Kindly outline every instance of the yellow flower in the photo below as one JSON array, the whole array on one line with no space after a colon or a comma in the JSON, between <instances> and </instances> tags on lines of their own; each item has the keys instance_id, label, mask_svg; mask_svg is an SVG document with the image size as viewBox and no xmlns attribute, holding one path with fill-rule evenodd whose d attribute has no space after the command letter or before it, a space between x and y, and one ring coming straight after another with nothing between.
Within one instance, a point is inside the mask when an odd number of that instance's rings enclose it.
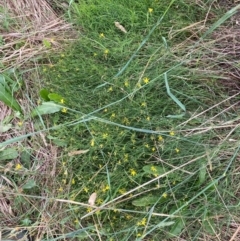
<instances>
[{"instance_id":1,"label":"yellow flower","mask_svg":"<svg viewBox=\"0 0 240 241\"><path fill-rule=\"evenodd\" d=\"M116 116L115 112L114 114L113 112L111 115L111 118L115 118Z\"/></svg>"},{"instance_id":2,"label":"yellow flower","mask_svg":"<svg viewBox=\"0 0 240 241\"><path fill-rule=\"evenodd\" d=\"M126 88L127 87L129 86L129 81L127 79L124 84Z\"/></svg>"},{"instance_id":3,"label":"yellow flower","mask_svg":"<svg viewBox=\"0 0 240 241\"><path fill-rule=\"evenodd\" d=\"M99 36L100 38L104 38L105 37L104 33L100 33Z\"/></svg>"},{"instance_id":4,"label":"yellow flower","mask_svg":"<svg viewBox=\"0 0 240 241\"><path fill-rule=\"evenodd\" d=\"M107 49L106 50L105 48L104 53L106 56L109 52L109 50Z\"/></svg>"},{"instance_id":5,"label":"yellow flower","mask_svg":"<svg viewBox=\"0 0 240 241\"><path fill-rule=\"evenodd\" d=\"M126 189L124 188L120 189L119 188L119 193L122 194L126 193Z\"/></svg>"},{"instance_id":6,"label":"yellow flower","mask_svg":"<svg viewBox=\"0 0 240 241\"><path fill-rule=\"evenodd\" d=\"M97 55L97 53L93 53L93 56L96 57Z\"/></svg>"},{"instance_id":7,"label":"yellow flower","mask_svg":"<svg viewBox=\"0 0 240 241\"><path fill-rule=\"evenodd\" d=\"M90 143L91 146L93 147L95 144L95 142L93 138Z\"/></svg>"},{"instance_id":8,"label":"yellow flower","mask_svg":"<svg viewBox=\"0 0 240 241\"><path fill-rule=\"evenodd\" d=\"M170 131L169 135L170 133L170 136L174 136L175 135L174 131Z\"/></svg>"},{"instance_id":9,"label":"yellow flower","mask_svg":"<svg viewBox=\"0 0 240 241\"><path fill-rule=\"evenodd\" d=\"M108 137L108 133L104 133L102 136L103 139L106 139Z\"/></svg>"},{"instance_id":10,"label":"yellow flower","mask_svg":"<svg viewBox=\"0 0 240 241\"><path fill-rule=\"evenodd\" d=\"M103 203L103 199L99 198L96 200L96 202L99 206L100 205Z\"/></svg>"},{"instance_id":11,"label":"yellow flower","mask_svg":"<svg viewBox=\"0 0 240 241\"><path fill-rule=\"evenodd\" d=\"M158 141L163 141L163 137L162 136L158 136Z\"/></svg>"},{"instance_id":12,"label":"yellow flower","mask_svg":"<svg viewBox=\"0 0 240 241\"><path fill-rule=\"evenodd\" d=\"M162 197L167 198L167 193L163 193L162 196Z\"/></svg>"},{"instance_id":13,"label":"yellow flower","mask_svg":"<svg viewBox=\"0 0 240 241\"><path fill-rule=\"evenodd\" d=\"M108 88L110 89L107 90L107 92L112 92L113 90L112 86Z\"/></svg>"},{"instance_id":14,"label":"yellow flower","mask_svg":"<svg viewBox=\"0 0 240 241\"><path fill-rule=\"evenodd\" d=\"M87 194L89 191L90 190L86 187L84 187L83 189Z\"/></svg>"},{"instance_id":15,"label":"yellow flower","mask_svg":"<svg viewBox=\"0 0 240 241\"><path fill-rule=\"evenodd\" d=\"M22 165L18 163L17 165L16 163L15 170L19 170L22 169Z\"/></svg>"},{"instance_id":16,"label":"yellow flower","mask_svg":"<svg viewBox=\"0 0 240 241\"><path fill-rule=\"evenodd\" d=\"M18 126L22 126L23 124L23 122L19 121L18 124Z\"/></svg>"},{"instance_id":17,"label":"yellow flower","mask_svg":"<svg viewBox=\"0 0 240 241\"><path fill-rule=\"evenodd\" d=\"M157 172L157 170L155 166L151 166L150 170L151 168L151 171L156 172Z\"/></svg>"},{"instance_id":18,"label":"yellow flower","mask_svg":"<svg viewBox=\"0 0 240 241\"><path fill-rule=\"evenodd\" d=\"M61 104L64 104L65 102L64 98L63 100L62 98L60 101Z\"/></svg>"},{"instance_id":19,"label":"yellow flower","mask_svg":"<svg viewBox=\"0 0 240 241\"><path fill-rule=\"evenodd\" d=\"M145 218L144 218L136 224L139 226L146 226L147 219Z\"/></svg>"},{"instance_id":20,"label":"yellow flower","mask_svg":"<svg viewBox=\"0 0 240 241\"><path fill-rule=\"evenodd\" d=\"M153 8L148 8L148 13L152 14L151 13L153 12Z\"/></svg>"},{"instance_id":21,"label":"yellow flower","mask_svg":"<svg viewBox=\"0 0 240 241\"><path fill-rule=\"evenodd\" d=\"M61 54L61 57L64 58L66 56L63 54Z\"/></svg>"},{"instance_id":22,"label":"yellow flower","mask_svg":"<svg viewBox=\"0 0 240 241\"><path fill-rule=\"evenodd\" d=\"M131 176L136 176L137 174L136 170L132 169L130 169L130 172Z\"/></svg>"},{"instance_id":23,"label":"yellow flower","mask_svg":"<svg viewBox=\"0 0 240 241\"><path fill-rule=\"evenodd\" d=\"M63 107L61 111L64 113L68 112L67 111L67 110L64 106L64 109Z\"/></svg>"},{"instance_id":24,"label":"yellow flower","mask_svg":"<svg viewBox=\"0 0 240 241\"><path fill-rule=\"evenodd\" d=\"M143 80L143 81L145 84L149 83L149 78L145 77Z\"/></svg>"},{"instance_id":25,"label":"yellow flower","mask_svg":"<svg viewBox=\"0 0 240 241\"><path fill-rule=\"evenodd\" d=\"M142 102L141 105L142 107L146 107L146 102Z\"/></svg>"},{"instance_id":26,"label":"yellow flower","mask_svg":"<svg viewBox=\"0 0 240 241\"><path fill-rule=\"evenodd\" d=\"M180 150L177 148L175 148L176 153L178 153Z\"/></svg>"},{"instance_id":27,"label":"yellow flower","mask_svg":"<svg viewBox=\"0 0 240 241\"><path fill-rule=\"evenodd\" d=\"M74 223L78 224L79 222L79 220L77 219L75 219Z\"/></svg>"},{"instance_id":28,"label":"yellow flower","mask_svg":"<svg viewBox=\"0 0 240 241\"><path fill-rule=\"evenodd\" d=\"M63 188L61 186L58 190L59 192L63 192Z\"/></svg>"},{"instance_id":29,"label":"yellow flower","mask_svg":"<svg viewBox=\"0 0 240 241\"><path fill-rule=\"evenodd\" d=\"M107 184L103 189L102 187L102 191L105 192L109 190L110 188L109 184L108 186Z\"/></svg>"},{"instance_id":30,"label":"yellow flower","mask_svg":"<svg viewBox=\"0 0 240 241\"><path fill-rule=\"evenodd\" d=\"M88 206L87 211L89 214L92 210L92 208L90 207L89 208Z\"/></svg>"},{"instance_id":31,"label":"yellow flower","mask_svg":"<svg viewBox=\"0 0 240 241\"><path fill-rule=\"evenodd\" d=\"M150 117L148 115L146 119L148 121L150 121Z\"/></svg>"},{"instance_id":32,"label":"yellow flower","mask_svg":"<svg viewBox=\"0 0 240 241\"><path fill-rule=\"evenodd\" d=\"M157 149L155 147L152 147L152 152L153 152Z\"/></svg>"},{"instance_id":33,"label":"yellow flower","mask_svg":"<svg viewBox=\"0 0 240 241\"><path fill-rule=\"evenodd\" d=\"M73 178L71 182L73 186L75 183L75 179Z\"/></svg>"}]
</instances>

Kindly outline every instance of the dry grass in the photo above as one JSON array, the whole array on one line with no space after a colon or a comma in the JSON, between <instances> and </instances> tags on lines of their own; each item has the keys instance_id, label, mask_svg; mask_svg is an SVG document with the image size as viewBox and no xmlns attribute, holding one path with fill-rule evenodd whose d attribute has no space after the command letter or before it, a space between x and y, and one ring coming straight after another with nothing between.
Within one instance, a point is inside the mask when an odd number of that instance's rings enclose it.
<instances>
[{"instance_id":1,"label":"dry grass","mask_svg":"<svg viewBox=\"0 0 240 241\"><path fill-rule=\"evenodd\" d=\"M13 144L19 153L19 157L9 162L0 164L1 173L0 178L0 240L2 228L8 231L14 231L27 213L32 213L37 212L41 209L41 216L32 217L35 223L33 229L28 231L33 234L39 241L44 234L50 232L53 234L56 230L60 231L57 223L48 215L55 212L60 221L62 215L61 211L63 204L50 202L47 198L52 195L57 197L58 183L52 182L58 174L57 166L58 158L58 149L51 144L46 142L44 134L34 136L32 139L26 139L22 142ZM38 91L36 79L38 74L34 59L41 57L49 51L57 51L64 47L65 42L76 39L77 35L71 24L67 23L60 17L56 14L45 0L15 0L11 1L5 0L0 0L0 7L5 10L0 16L0 21L5 22L0 29L3 43L0 47L1 62L0 73L10 69L16 69L27 70L28 73L24 75L24 82L26 87L23 94L17 98L23 108L24 116L30 112L29 107L37 103L30 103L26 96L36 96ZM8 132L1 133L0 142L2 142L37 130L33 123L29 118L23 122L15 116L13 111L8 107L4 103L0 102L0 123L7 117L11 117L12 128ZM24 182L16 182L15 175L17 175L15 169L16 164L20 163L22 151L30 151L32 164L29 170L21 169L21 175L29 178L24 178ZM22 187L30 178L40 184L38 194L39 198L35 200L33 205L33 201L22 193ZM43 40L52 44L50 48L44 45ZM47 186L49 193L44 193L45 188L42 188ZM22 199L17 205L16 201L18 198ZM12 179L7 178L11 175ZM23 123L19 125L20 120ZM29 71L30 68L34 70Z\"/></svg>"},{"instance_id":2,"label":"dry grass","mask_svg":"<svg viewBox=\"0 0 240 241\"><path fill-rule=\"evenodd\" d=\"M17 1L9 1L1 0L0 5L7 10L6 16L4 18L12 22L8 29L1 29L4 45L0 46L0 52L2 56L2 62L4 69L8 68L21 66L36 57L48 52L48 48L44 47L43 41L46 40L51 43L51 50L57 50L64 46L63 42L67 40L76 38L76 34L71 25L72 24L67 23L55 13L45 0L35 1L23 1L25 0Z\"/></svg>"}]
</instances>

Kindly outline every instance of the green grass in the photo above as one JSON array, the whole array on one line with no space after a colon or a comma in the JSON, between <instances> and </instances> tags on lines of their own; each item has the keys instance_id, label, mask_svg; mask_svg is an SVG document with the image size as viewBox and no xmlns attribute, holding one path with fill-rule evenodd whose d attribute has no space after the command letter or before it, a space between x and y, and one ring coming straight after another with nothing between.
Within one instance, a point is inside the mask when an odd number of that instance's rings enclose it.
<instances>
[{"instance_id":1,"label":"green grass","mask_svg":"<svg viewBox=\"0 0 240 241\"><path fill-rule=\"evenodd\" d=\"M220 75L214 72L215 61L209 63L206 58L210 47L214 47L204 34L207 30L184 28L204 19L211 2L205 4L202 8L188 1L143 1L139 2L107 0L103 1L91 0L72 3L69 11L71 19L80 33L78 40L58 54L50 53L47 57L51 61L41 60L40 68L43 87L63 97L66 111L53 114L48 119L34 118L35 131L45 129L46 135L41 142L32 146L33 151L44 146L44 138L52 147L54 153L54 146L58 146L58 159L41 166L41 156L37 158L31 155L32 150L23 150L21 162L25 171L16 169L11 178L17 187L22 186L23 191L14 201L20 216L19 225L40 227L45 218L45 229L42 240L58 240L65 236L72 240L178 240L216 240L220 233L222 241L229 238L230 233L221 231L232 228L230 224L240 222L236 216L239 211L237 194L238 190L237 162L239 148L237 124L238 116L231 106L235 98L230 99L219 86ZM87 205L91 193L97 193L96 206ZM116 20L127 29L126 35L114 26ZM204 36L205 44L196 44L196 37ZM182 29L175 37L170 38L172 32ZM208 39L220 22L209 31ZM78 150L87 151L80 154L73 153ZM207 66L210 70L202 71ZM42 174L37 173L44 168ZM216 15L218 10L212 10ZM31 141L35 144L33 135Z\"/></svg>"}]
</instances>

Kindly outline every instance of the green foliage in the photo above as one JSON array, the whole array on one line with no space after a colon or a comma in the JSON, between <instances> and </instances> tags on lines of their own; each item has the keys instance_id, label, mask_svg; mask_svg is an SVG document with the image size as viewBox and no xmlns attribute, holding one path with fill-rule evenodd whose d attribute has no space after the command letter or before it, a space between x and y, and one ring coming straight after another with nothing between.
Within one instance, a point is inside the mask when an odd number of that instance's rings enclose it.
<instances>
[{"instance_id":1,"label":"green foliage","mask_svg":"<svg viewBox=\"0 0 240 241\"><path fill-rule=\"evenodd\" d=\"M135 1L91 0L78 2L69 1L71 19L81 30L80 39L58 54L47 56L51 61L49 65L45 59L41 74L45 87L38 92L42 102L31 112L36 132L6 140L1 146L16 142L39 133L44 126L41 142L61 147L57 164L51 156L42 164L41 156L35 157L34 149L38 150L40 144L33 146L33 150L26 149L19 151L5 149L1 151L2 160L11 160L18 157L22 165L16 165L11 179L28 195L19 195L14 201L17 206L27 205L31 207L32 197L39 196L40 208L44 202L44 212L34 206L20 223L27 225L37 223L36 216L41 218L49 207L52 220L48 225L56 230L72 230L51 239L46 235L42 240L55 240L68 238L86 240L101 236L102 240L158 240L180 238L189 240L203 238L205 234L216 235L220 224L214 220L232 206L231 201L222 201L229 193L224 192L230 179L226 174L238 154L237 142L233 145L228 143L229 131L221 120L229 120L227 115L220 104L225 95L213 94L214 80L206 82L206 77L199 74L195 62L200 60L205 49L198 46L194 40L190 47L184 41L193 35L188 27L206 18L209 8L202 8L188 1ZM49 118L52 127L46 129L41 115L51 114ZM96 208L86 204L93 193L97 195L95 202ZM6 86L7 91L17 90L11 80ZM126 29L126 34L114 25L116 20ZM3 131L11 128L6 120L1 127ZM44 40L42 45L51 50L51 42ZM65 212L56 211L58 202ZM236 150L229 163L226 159ZM236 113L230 113L231 117L237 118ZM227 219L222 218L222 223L226 224ZM47 197L41 197L42 193L47 193ZM237 140L238 133L232 133ZM224 150L231 150L226 156ZM174 30L177 37L172 37ZM232 190L231 196L236 197Z\"/></svg>"},{"instance_id":2,"label":"green foliage","mask_svg":"<svg viewBox=\"0 0 240 241\"><path fill-rule=\"evenodd\" d=\"M5 149L0 151L0 161L5 160L10 160L14 159L18 157L18 151L14 148L7 148Z\"/></svg>"},{"instance_id":3,"label":"green foliage","mask_svg":"<svg viewBox=\"0 0 240 241\"><path fill-rule=\"evenodd\" d=\"M22 112L21 108L17 101L16 100L13 95L14 92L18 90L18 84L15 84L11 77L3 74L0 74L0 101L1 101L5 104L11 108L16 111Z\"/></svg>"}]
</instances>

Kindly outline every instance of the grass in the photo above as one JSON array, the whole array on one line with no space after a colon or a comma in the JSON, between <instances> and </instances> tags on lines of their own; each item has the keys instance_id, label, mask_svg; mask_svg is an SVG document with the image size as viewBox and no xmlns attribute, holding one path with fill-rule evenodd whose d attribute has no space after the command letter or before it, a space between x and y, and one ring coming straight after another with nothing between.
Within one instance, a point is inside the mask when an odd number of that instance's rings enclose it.
<instances>
[{"instance_id":1,"label":"grass","mask_svg":"<svg viewBox=\"0 0 240 241\"><path fill-rule=\"evenodd\" d=\"M238 102L238 93L230 96L221 84L224 79L229 80L220 64L229 63L228 56L216 49L219 43L214 37L222 23L227 25L227 19L237 11L233 10L224 15L211 1L199 6L187 0L177 1L150 1L136 2L107 0L103 1L92 0L79 3L71 2L65 17L79 30L79 39L56 53L52 51L52 42L45 39L42 44L48 51L42 52L36 63L36 68L23 71L20 67L16 73L23 78L30 72L30 79L36 76L31 88L26 84L15 92L29 95L27 105L20 105L24 113L21 117L11 116L15 122L14 129L17 134L3 138L1 146L12 145L2 150L0 158L2 171L2 211L1 226L9 232L28 230L30 236L43 240L210 240L232 240L238 229L240 219L235 215L239 212L238 197L239 193L237 161L239 157L238 126L239 118L236 110ZM116 20L127 30L126 34L114 25ZM37 110L35 118L32 113L33 109ZM232 55L232 65L237 65ZM44 111L50 115L46 117L42 115Z\"/></svg>"}]
</instances>

